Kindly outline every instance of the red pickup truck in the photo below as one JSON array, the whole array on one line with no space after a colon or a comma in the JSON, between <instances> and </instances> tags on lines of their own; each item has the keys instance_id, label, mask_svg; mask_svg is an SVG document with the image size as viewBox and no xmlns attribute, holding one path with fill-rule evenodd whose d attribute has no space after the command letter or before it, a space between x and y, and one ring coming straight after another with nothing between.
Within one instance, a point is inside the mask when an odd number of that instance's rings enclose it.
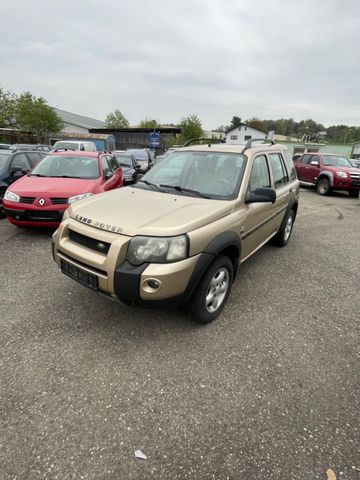
<instances>
[{"instance_id":1,"label":"red pickup truck","mask_svg":"<svg viewBox=\"0 0 360 480\"><path fill-rule=\"evenodd\" d=\"M355 198L359 196L360 186L360 168L354 168L348 159L340 155L323 153L306 153L294 160L294 163L298 178L302 182L316 185L317 193L321 195L326 195L330 194L332 190L344 190L348 191L350 196Z\"/></svg>"}]
</instances>

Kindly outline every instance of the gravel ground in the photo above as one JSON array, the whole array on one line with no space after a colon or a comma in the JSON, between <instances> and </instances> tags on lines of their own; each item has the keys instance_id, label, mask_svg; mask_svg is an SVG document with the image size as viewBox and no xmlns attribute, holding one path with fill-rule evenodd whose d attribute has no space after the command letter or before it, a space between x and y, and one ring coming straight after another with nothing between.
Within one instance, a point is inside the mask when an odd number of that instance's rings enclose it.
<instances>
[{"instance_id":1,"label":"gravel ground","mask_svg":"<svg viewBox=\"0 0 360 480\"><path fill-rule=\"evenodd\" d=\"M302 189L299 213L290 243L285 249L266 246L243 265L224 312L215 323L205 326L196 325L182 312L131 308L112 302L75 283L60 273L51 259L49 231L17 229L5 220L0 221L1 302L0 307L0 476L1 480L76 479L137 479L217 479L287 479L327 479L326 471L331 468L338 479L360 479L359 385L360 249L360 201L341 194L320 198L313 189ZM136 459L133 452L138 449L145 453L147 460Z\"/></svg>"}]
</instances>

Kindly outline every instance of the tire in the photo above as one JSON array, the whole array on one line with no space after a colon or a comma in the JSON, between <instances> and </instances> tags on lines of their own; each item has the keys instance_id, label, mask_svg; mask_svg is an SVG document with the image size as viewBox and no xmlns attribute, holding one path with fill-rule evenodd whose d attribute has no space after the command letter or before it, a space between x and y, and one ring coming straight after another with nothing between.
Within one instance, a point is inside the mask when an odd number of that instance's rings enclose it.
<instances>
[{"instance_id":1,"label":"tire","mask_svg":"<svg viewBox=\"0 0 360 480\"><path fill-rule=\"evenodd\" d=\"M0 219L6 217L3 206L3 199L6 190L0 190Z\"/></svg>"},{"instance_id":2,"label":"tire","mask_svg":"<svg viewBox=\"0 0 360 480\"><path fill-rule=\"evenodd\" d=\"M349 190L349 196L353 198L358 198L359 196L359 190Z\"/></svg>"},{"instance_id":3,"label":"tire","mask_svg":"<svg viewBox=\"0 0 360 480\"><path fill-rule=\"evenodd\" d=\"M213 262L203 276L191 298L188 306L191 314L196 321L203 324L209 323L218 317L222 310L230 293L233 280L233 265L230 259L226 256L220 255ZM210 298L212 293L212 299Z\"/></svg>"},{"instance_id":4,"label":"tire","mask_svg":"<svg viewBox=\"0 0 360 480\"><path fill-rule=\"evenodd\" d=\"M325 196L330 194L331 192L331 188L330 183L328 179L323 177L322 179L321 177L316 186L317 192L320 196L321 195Z\"/></svg>"},{"instance_id":5,"label":"tire","mask_svg":"<svg viewBox=\"0 0 360 480\"><path fill-rule=\"evenodd\" d=\"M286 220L283 227L279 230L277 234L271 239L271 243L276 246L283 247L287 245L290 239L293 228L294 221L295 217L294 210L290 210L289 214L287 215Z\"/></svg>"}]
</instances>

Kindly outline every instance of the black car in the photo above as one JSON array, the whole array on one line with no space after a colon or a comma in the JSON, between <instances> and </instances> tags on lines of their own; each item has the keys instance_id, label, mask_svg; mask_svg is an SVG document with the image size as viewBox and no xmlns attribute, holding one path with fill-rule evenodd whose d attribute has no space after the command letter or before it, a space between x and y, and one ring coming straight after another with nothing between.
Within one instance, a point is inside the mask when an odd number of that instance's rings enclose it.
<instances>
[{"instance_id":1,"label":"black car","mask_svg":"<svg viewBox=\"0 0 360 480\"><path fill-rule=\"evenodd\" d=\"M9 147L11 150L24 151L39 151L47 153L51 152L54 148L49 145L43 144L14 144Z\"/></svg>"},{"instance_id":2,"label":"black car","mask_svg":"<svg viewBox=\"0 0 360 480\"><path fill-rule=\"evenodd\" d=\"M128 153L128 152L112 151L118 161L121 167L123 172L124 184L127 185L131 184L136 183L138 174L141 167L138 164L136 159L134 155Z\"/></svg>"},{"instance_id":3,"label":"black car","mask_svg":"<svg viewBox=\"0 0 360 480\"><path fill-rule=\"evenodd\" d=\"M154 156L153 152L149 149L147 148L143 148L145 149L128 149L127 148L126 153L131 154L135 157L137 162L140 166L140 169L141 173L145 173L153 166Z\"/></svg>"},{"instance_id":4,"label":"black car","mask_svg":"<svg viewBox=\"0 0 360 480\"><path fill-rule=\"evenodd\" d=\"M353 167L360 168L360 159L356 158L351 158L350 161Z\"/></svg>"},{"instance_id":5,"label":"black car","mask_svg":"<svg viewBox=\"0 0 360 480\"><path fill-rule=\"evenodd\" d=\"M0 218L4 218L3 204L2 200L8 186L30 171L39 161L47 155L45 152L35 151L13 151L4 149L0 151Z\"/></svg>"}]
</instances>

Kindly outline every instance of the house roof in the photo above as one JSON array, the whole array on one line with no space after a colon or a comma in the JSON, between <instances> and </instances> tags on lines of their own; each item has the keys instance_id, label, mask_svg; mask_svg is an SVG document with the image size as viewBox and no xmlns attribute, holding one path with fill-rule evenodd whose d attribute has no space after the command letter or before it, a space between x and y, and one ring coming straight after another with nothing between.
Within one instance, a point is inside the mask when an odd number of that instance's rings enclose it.
<instances>
[{"instance_id":1,"label":"house roof","mask_svg":"<svg viewBox=\"0 0 360 480\"><path fill-rule=\"evenodd\" d=\"M65 123L67 123L81 127L90 129L91 128L101 128L105 126L105 122L103 121L80 115L76 114L56 108L53 108L57 114L62 120Z\"/></svg>"},{"instance_id":2,"label":"house roof","mask_svg":"<svg viewBox=\"0 0 360 480\"><path fill-rule=\"evenodd\" d=\"M268 133L264 131L257 128L252 127L245 123L243 123L241 122L240 124L234 127L230 127L224 132L227 134L232 131L235 130L236 130L241 126L246 126L255 130L262 133L266 134Z\"/></svg>"}]
</instances>

